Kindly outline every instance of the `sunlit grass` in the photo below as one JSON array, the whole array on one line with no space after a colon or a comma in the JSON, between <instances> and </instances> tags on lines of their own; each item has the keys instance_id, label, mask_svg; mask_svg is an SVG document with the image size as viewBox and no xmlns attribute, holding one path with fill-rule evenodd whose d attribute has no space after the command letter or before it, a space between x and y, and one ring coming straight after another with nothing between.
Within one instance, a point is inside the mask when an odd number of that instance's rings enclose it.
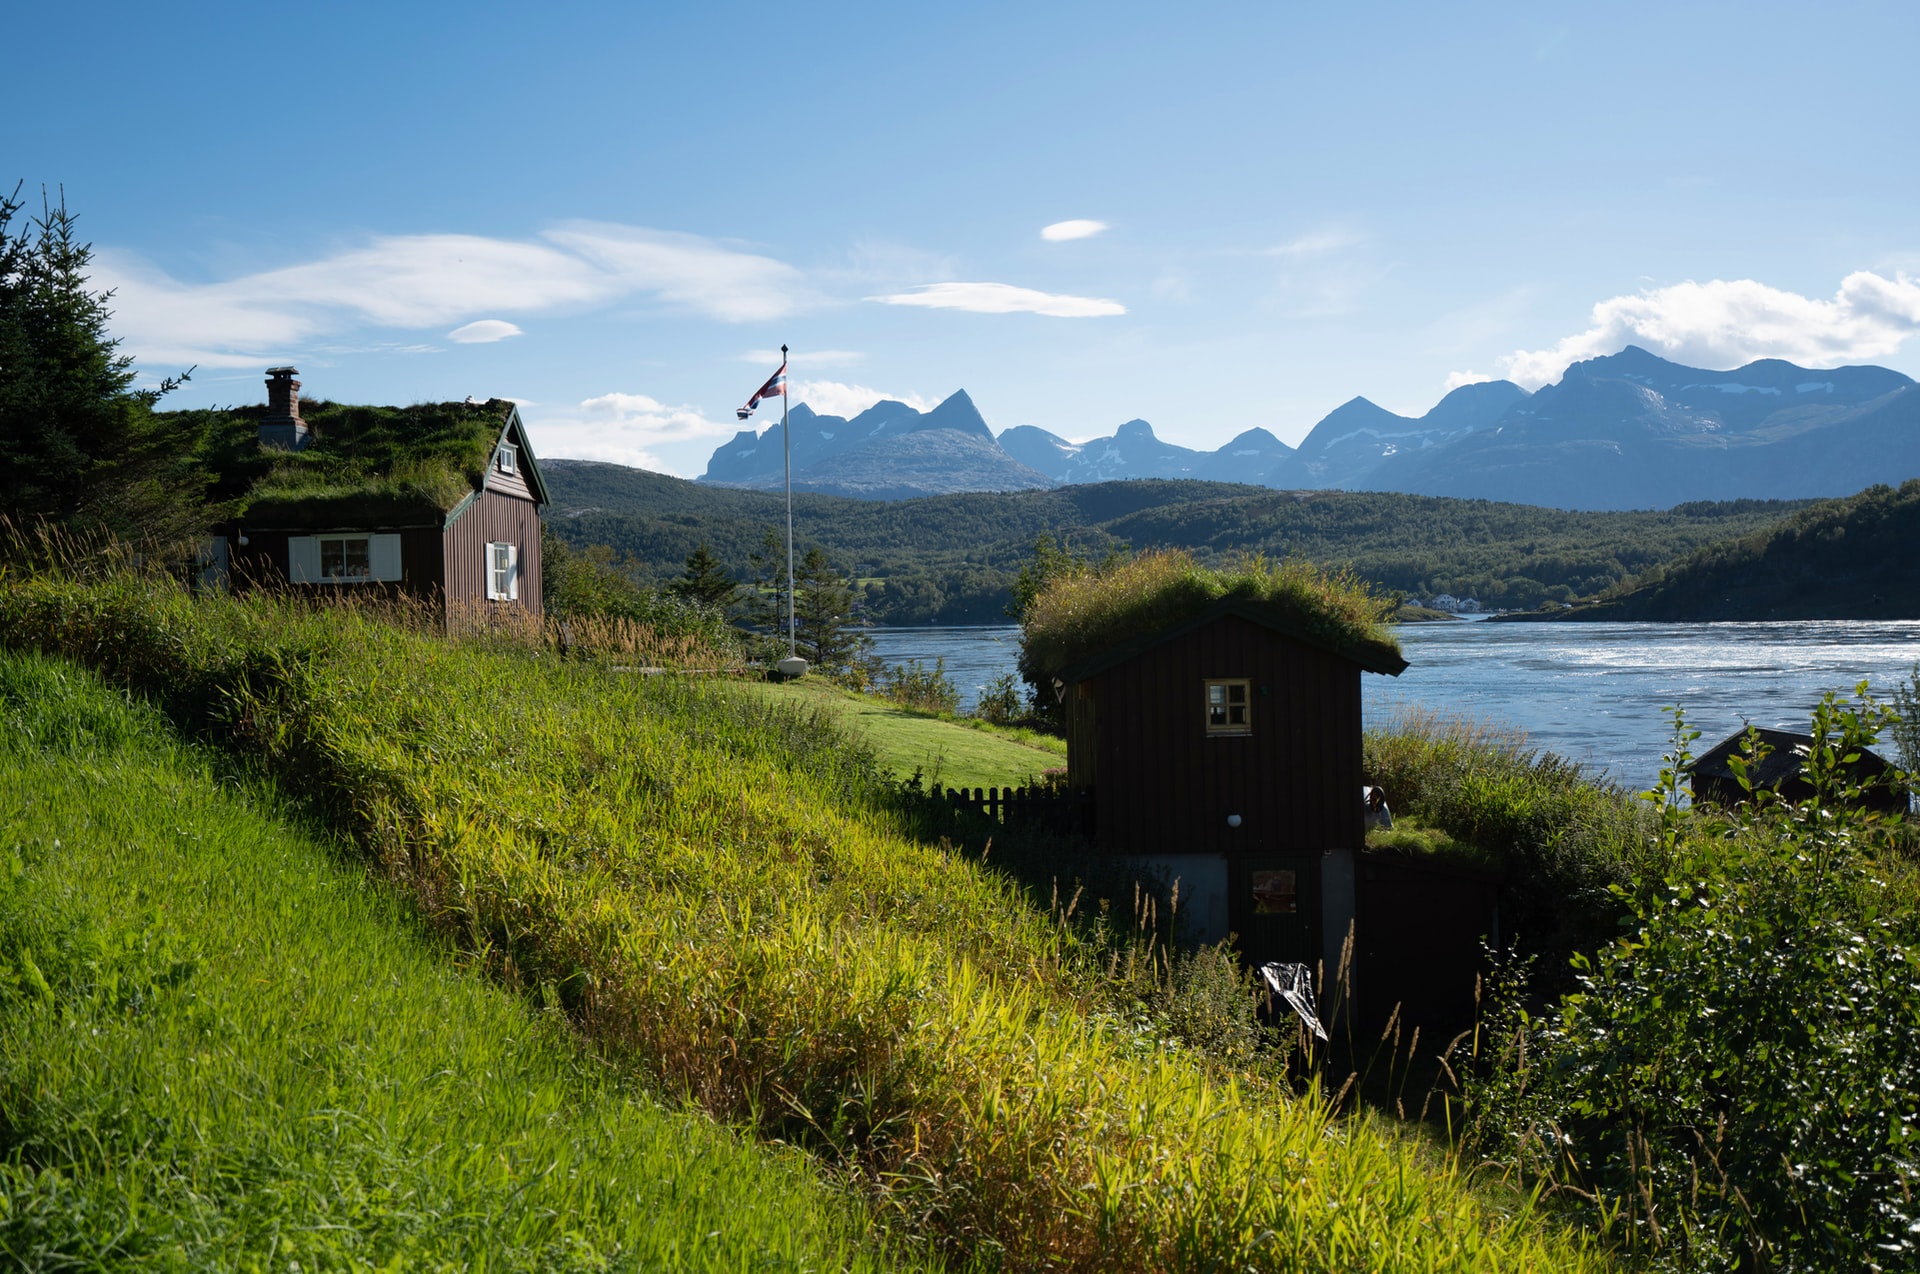
<instances>
[{"instance_id":1,"label":"sunlit grass","mask_svg":"<svg viewBox=\"0 0 1920 1274\"><path fill-rule=\"evenodd\" d=\"M327 843L286 823L272 797L224 781L168 740L164 726L69 667L3 654L0 661L0 1125L0 1257L13 1268L395 1268L788 1270L897 1267L910 1258L877 1248L853 1201L818 1181L814 1164L794 1151L774 1152L644 1097L583 1048L563 1019L453 966L449 953Z\"/></svg>"},{"instance_id":2,"label":"sunlit grass","mask_svg":"<svg viewBox=\"0 0 1920 1274\"><path fill-rule=\"evenodd\" d=\"M65 651L151 692L253 761L288 776L481 967L563 1012L619 1064L775 1140L808 1146L857 1181L897 1224L1018 1269L1546 1269L1592 1263L1523 1206L1508 1212L1472 1192L1457 1167L1434 1171L1410 1146L1368 1118L1334 1122L1323 1103L1221 1071L1104 1016L1103 957L1015 887L964 855L905 838L872 761L826 720L718 686L628 675L496 644L456 644L349 614L310 614L270 601L196 603L160 588L27 580L0 594L0 639Z\"/></svg>"}]
</instances>

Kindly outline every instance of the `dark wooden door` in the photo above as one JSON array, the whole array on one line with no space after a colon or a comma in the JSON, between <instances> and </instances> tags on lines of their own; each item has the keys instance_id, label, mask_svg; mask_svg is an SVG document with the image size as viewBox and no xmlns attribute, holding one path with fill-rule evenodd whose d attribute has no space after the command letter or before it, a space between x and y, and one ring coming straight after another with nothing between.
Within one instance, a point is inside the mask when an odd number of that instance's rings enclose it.
<instances>
[{"instance_id":1,"label":"dark wooden door","mask_svg":"<svg viewBox=\"0 0 1920 1274\"><path fill-rule=\"evenodd\" d=\"M1317 971L1322 952L1320 853L1316 851L1257 853L1233 859L1230 882L1230 926L1239 937L1240 951L1254 968L1269 961L1306 964Z\"/></svg>"}]
</instances>

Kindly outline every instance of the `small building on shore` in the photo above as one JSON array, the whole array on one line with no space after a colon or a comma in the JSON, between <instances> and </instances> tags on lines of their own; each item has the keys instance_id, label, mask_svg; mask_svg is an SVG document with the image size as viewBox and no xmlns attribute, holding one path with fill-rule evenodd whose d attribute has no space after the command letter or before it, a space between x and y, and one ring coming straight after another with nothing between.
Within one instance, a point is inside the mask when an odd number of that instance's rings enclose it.
<instances>
[{"instance_id":1,"label":"small building on shore","mask_svg":"<svg viewBox=\"0 0 1920 1274\"><path fill-rule=\"evenodd\" d=\"M1774 791L1786 803L1803 803L1816 795L1812 782L1803 774L1803 766L1816 741L1812 735L1773 729L1752 729L1759 758L1748 763L1745 787L1736 775L1731 761L1748 756L1748 729L1735 732L1696 759L1688 774L1695 803L1729 809L1744 805L1752 799L1749 789ZM1859 786L1858 807L1885 813L1906 813L1910 805L1906 787L1897 781L1897 767L1870 749L1862 749L1857 760L1847 768L1850 782Z\"/></svg>"},{"instance_id":2,"label":"small building on shore","mask_svg":"<svg viewBox=\"0 0 1920 1274\"><path fill-rule=\"evenodd\" d=\"M1391 639L1343 638L1282 607L1230 596L1077 660L1057 671L1053 683L1066 717L1069 788L1088 793L1094 846L1148 864L1179 882L1180 904L1196 937L1213 942L1235 933L1244 956L1255 965L1274 960L1335 968L1355 914L1355 871L1364 840L1361 673L1397 675L1407 666Z\"/></svg>"}]
</instances>

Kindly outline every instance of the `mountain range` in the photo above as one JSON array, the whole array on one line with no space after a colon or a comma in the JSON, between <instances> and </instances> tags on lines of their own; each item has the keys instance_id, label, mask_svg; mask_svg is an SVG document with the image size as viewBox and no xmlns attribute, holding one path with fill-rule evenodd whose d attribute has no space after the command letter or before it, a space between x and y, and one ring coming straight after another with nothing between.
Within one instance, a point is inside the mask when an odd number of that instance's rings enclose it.
<instances>
[{"instance_id":1,"label":"mountain range","mask_svg":"<svg viewBox=\"0 0 1920 1274\"><path fill-rule=\"evenodd\" d=\"M1254 484L1285 490L1367 490L1486 499L1590 510L1660 508L1695 500L1838 496L1920 475L1920 385L1898 372L1870 366L1814 370L1770 358L1728 372L1690 368L1629 345L1620 353L1572 364L1559 382L1531 394L1509 381L1480 382L1455 389L1421 417L1401 416L1358 396L1326 415L1294 449L1263 428L1247 429L1215 451L1201 451L1162 441L1145 420L1129 420L1108 437L1076 443L1031 424L1009 428L996 437L963 389L926 412L889 399L850 419L817 414L802 403L791 408L795 488L878 500L972 491L1011 491L1138 478L1186 478ZM776 423L763 432L742 431L715 452L701 482L761 489L783 485L782 428Z\"/></svg>"}]
</instances>

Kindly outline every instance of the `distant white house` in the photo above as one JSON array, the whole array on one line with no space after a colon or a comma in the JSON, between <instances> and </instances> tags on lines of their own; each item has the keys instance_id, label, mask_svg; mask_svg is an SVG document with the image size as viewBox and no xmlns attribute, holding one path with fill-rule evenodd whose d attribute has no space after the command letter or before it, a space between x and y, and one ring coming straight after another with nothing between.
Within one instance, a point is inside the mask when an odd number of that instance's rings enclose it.
<instances>
[{"instance_id":1,"label":"distant white house","mask_svg":"<svg viewBox=\"0 0 1920 1274\"><path fill-rule=\"evenodd\" d=\"M1428 608L1449 613L1460 613L1475 614L1482 610L1481 604L1474 598L1457 598L1450 594L1442 593L1429 600L1426 604Z\"/></svg>"}]
</instances>

